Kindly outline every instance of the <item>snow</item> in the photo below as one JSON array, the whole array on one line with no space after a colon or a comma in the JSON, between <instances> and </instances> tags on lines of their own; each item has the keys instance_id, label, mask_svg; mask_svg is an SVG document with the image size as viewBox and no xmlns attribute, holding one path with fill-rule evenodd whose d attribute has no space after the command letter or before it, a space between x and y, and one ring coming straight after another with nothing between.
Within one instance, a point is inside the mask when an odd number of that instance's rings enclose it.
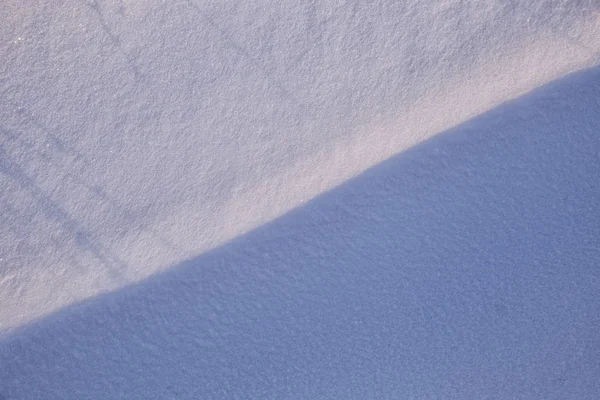
<instances>
[{"instance_id":1,"label":"snow","mask_svg":"<svg viewBox=\"0 0 600 400\"><path fill-rule=\"evenodd\" d=\"M595 1L484 1L270 2L84 2L11 2L0 11L0 92L0 292L0 399L164 398L401 398L596 399L600 394L600 270L600 135L600 8Z\"/></svg>"}]
</instances>

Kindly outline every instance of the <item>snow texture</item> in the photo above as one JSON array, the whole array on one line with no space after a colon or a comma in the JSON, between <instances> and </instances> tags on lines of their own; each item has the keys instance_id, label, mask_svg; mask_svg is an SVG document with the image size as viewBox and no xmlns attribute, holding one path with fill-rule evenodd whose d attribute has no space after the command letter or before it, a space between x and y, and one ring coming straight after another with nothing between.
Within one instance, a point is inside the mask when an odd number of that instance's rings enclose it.
<instances>
[{"instance_id":1,"label":"snow texture","mask_svg":"<svg viewBox=\"0 0 600 400\"><path fill-rule=\"evenodd\" d=\"M362 2L234 1L116 2L68 1L7 2L0 11L0 189L0 399L318 399L363 398L600 399L600 97L600 5L595 1L390 1Z\"/></svg>"}]
</instances>

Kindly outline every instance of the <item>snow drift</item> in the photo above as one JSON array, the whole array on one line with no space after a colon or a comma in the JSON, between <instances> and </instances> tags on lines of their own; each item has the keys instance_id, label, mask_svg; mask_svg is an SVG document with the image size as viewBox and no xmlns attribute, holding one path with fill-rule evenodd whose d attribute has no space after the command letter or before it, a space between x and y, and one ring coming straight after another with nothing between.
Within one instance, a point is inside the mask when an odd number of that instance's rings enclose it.
<instances>
[{"instance_id":1,"label":"snow drift","mask_svg":"<svg viewBox=\"0 0 600 400\"><path fill-rule=\"evenodd\" d=\"M235 2L117 3L64 1L27 6L17 3L3 9L0 88L5 102L0 111L0 327L7 333L0 345L0 394L10 399L141 398L327 398L404 397L595 398L598 394L598 300L598 178L599 75L594 68L563 78L569 72L597 64L600 47L600 21L596 2L393 2L359 3Z\"/></svg>"}]
</instances>

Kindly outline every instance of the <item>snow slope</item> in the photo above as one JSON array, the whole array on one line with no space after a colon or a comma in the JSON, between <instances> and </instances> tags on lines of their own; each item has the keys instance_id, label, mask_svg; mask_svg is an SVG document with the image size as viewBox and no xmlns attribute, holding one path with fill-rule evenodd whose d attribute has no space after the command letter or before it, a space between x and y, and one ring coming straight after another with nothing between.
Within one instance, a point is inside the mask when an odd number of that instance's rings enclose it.
<instances>
[{"instance_id":1,"label":"snow slope","mask_svg":"<svg viewBox=\"0 0 600 400\"><path fill-rule=\"evenodd\" d=\"M0 111L1 200L0 205L0 330L6 331L79 300L132 283L247 232L416 143L570 71L596 63L600 43L598 8L596 1L404 1L300 3L296 1L222 2L183 1L163 2L41 1L10 2L1 9L0 90L4 101Z\"/></svg>"},{"instance_id":2,"label":"snow slope","mask_svg":"<svg viewBox=\"0 0 600 400\"><path fill-rule=\"evenodd\" d=\"M0 11L0 95L0 333L0 395L9 399L96 398L398 397L402 392L416 397L597 398L598 388L591 378L597 372L598 284L598 211L598 73L596 68L564 78L566 73L598 65L600 50L600 6L593 0L374 2L223 1L127 2L41 1L7 2Z\"/></svg>"},{"instance_id":3,"label":"snow slope","mask_svg":"<svg viewBox=\"0 0 600 400\"><path fill-rule=\"evenodd\" d=\"M446 132L389 159L276 220L135 285L71 307L16 332L0 346L0 387L6 399L282 399L399 399L597 399L600 395L600 245L600 134L600 67L561 79Z\"/></svg>"}]
</instances>

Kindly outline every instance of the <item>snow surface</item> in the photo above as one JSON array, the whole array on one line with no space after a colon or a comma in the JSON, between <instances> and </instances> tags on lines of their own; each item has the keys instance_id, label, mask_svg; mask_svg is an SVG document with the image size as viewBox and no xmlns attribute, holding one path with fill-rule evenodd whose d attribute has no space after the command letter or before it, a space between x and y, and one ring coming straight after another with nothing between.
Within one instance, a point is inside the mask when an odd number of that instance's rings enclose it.
<instances>
[{"instance_id":1,"label":"snow surface","mask_svg":"<svg viewBox=\"0 0 600 400\"><path fill-rule=\"evenodd\" d=\"M600 397L600 178L600 5L595 1L446 1L309 2L261 1L99 2L7 2L0 11L0 94L0 331L0 399L401 398L596 399Z\"/></svg>"}]
</instances>

